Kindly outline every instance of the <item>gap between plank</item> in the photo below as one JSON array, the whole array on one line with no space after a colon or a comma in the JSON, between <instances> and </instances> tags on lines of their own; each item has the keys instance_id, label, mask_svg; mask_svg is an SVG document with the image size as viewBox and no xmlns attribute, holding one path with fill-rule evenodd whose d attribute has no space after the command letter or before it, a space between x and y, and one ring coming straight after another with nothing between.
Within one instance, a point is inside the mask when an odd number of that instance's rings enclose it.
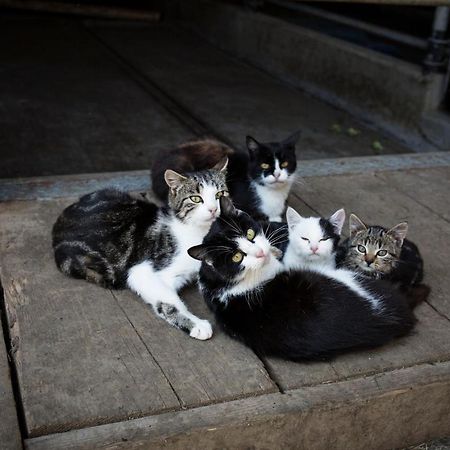
<instances>
[{"instance_id":1,"label":"gap between plank","mask_svg":"<svg viewBox=\"0 0 450 450\"><path fill-rule=\"evenodd\" d=\"M84 26L85 31L99 43L110 55L134 82L138 85L162 107L166 110L198 137L213 137L223 142L234 149L234 144L224 136L215 130L207 123L198 117L185 106L166 92L163 88L124 57L99 35L92 29Z\"/></svg>"},{"instance_id":2,"label":"gap between plank","mask_svg":"<svg viewBox=\"0 0 450 450\"><path fill-rule=\"evenodd\" d=\"M17 369L11 343L11 338L9 322L6 310L6 303L4 295L4 291L0 280L0 308L1 322L3 330L3 338L5 345L7 359L10 373L11 387L16 408L16 413L20 432L23 446L23 440L29 437L27 431L26 419L21 395Z\"/></svg>"}]
</instances>

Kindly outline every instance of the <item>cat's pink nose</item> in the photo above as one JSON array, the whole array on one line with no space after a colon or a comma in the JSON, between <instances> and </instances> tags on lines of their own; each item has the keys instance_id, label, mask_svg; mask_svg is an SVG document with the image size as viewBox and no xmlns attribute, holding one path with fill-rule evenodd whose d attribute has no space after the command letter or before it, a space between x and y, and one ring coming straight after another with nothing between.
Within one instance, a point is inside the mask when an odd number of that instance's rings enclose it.
<instances>
[{"instance_id":1,"label":"cat's pink nose","mask_svg":"<svg viewBox=\"0 0 450 450\"><path fill-rule=\"evenodd\" d=\"M315 253L318 251L318 246L312 246L310 247L312 252Z\"/></svg>"},{"instance_id":2,"label":"cat's pink nose","mask_svg":"<svg viewBox=\"0 0 450 450\"><path fill-rule=\"evenodd\" d=\"M218 209L217 207L212 207L214 208L209 208L209 212L210 211L212 215L216 215L214 214L216 213Z\"/></svg>"},{"instance_id":3,"label":"cat's pink nose","mask_svg":"<svg viewBox=\"0 0 450 450\"><path fill-rule=\"evenodd\" d=\"M264 258L266 256L263 250L261 249L259 249L256 254L256 257L259 258Z\"/></svg>"},{"instance_id":4,"label":"cat's pink nose","mask_svg":"<svg viewBox=\"0 0 450 450\"><path fill-rule=\"evenodd\" d=\"M274 177L277 179L280 177L281 173L277 171L274 172Z\"/></svg>"}]
</instances>

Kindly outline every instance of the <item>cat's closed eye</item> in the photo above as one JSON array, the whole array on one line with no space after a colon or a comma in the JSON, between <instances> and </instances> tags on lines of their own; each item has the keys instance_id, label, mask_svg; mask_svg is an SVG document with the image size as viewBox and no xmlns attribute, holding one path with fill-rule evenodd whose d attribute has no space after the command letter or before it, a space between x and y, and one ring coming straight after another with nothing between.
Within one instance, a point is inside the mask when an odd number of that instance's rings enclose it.
<instances>
[{"instance_id":1,"label":"cat's closed eye","mask_svg":"<svg viewBox=\"0 0 450 450\"><path fill-rule=\"evenodd\" d=\"M240 263L243 259L244 256L242 252L238 251L232 255L232 261L236 263Z\"/></svg>"},{"instance_id":2,"label":"cat's closed eye","mask_svg":"<svg viewBox=\"0 0 450 450\"><path fill-rule=\"evenodd\" d=\"M320 241L326 241L332 238L330 237L325 237L319 240Z\"/></svg>"},{"instance_id":3,"label":"cat's closed eye","mask_svg":"<svg viewBox=\"0 0 450 450\"><path fill-rule=\"evenodd\" d=\"M195 203L199 203L203 202L203 200L201 196L194 195L189 197L191 201Z\"/></svg>"},{"instance_id":4,"label":"cat's closed eye","mask_svg":"<svg viewBox=\"0 0 450 450\"><path fill-rule=\"evenodd\" d=\"M301 237L301 239L305 241L310 242L310 240L309 239L305 237Z\"/></svg>"}]
</instances>

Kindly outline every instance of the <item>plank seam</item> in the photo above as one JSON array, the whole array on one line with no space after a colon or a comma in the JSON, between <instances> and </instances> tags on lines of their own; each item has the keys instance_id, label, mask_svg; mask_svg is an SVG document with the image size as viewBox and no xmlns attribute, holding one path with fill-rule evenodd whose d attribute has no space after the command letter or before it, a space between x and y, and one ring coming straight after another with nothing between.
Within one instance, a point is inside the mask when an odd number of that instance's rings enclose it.
<instances>
[{"instance_id":1,"label":"plank seam","mask_svg":"<svg viewBox=\"0 0 450 450\"><path fill-rule=\"evenodd\" d=\"M6 310L6 301L4 295L4 291L0 280L0 319L2 328L3 338L5 345L10 375L11 387L18 421L19 429L21 435L22 447L24 444L24 439L28 437L25 412L20 391L20 387L18 379L18 373L11 343L11 337L8 318Z\"/></svg>"},{"instance_id":2,"label":"plank seam","mask_svg":"<svg viewBox=\"0 0 450 450\"><path fill-rule=\"evenodd\" d=\"M197 116L184 105L170 95L158 84L146 74L140 70L120 53L116 50L92 29L85 26L85 30L99 43L108 51L110 55L129 76L136 83L162 107L198 136L205 136L215 137L233 148L234 144L218 132L209 124Z\"/></svg>"},{"instance_id":3,"label":"plank seam","mask_svg":"<svg viewBox=\"0 0 450 450\"><path fill-rule=\"evenodd\" d=\"M135 332L154 362L160 370L165 379L170 387L173 393L177 399L179 403L180 408L185 409L186 407L184 403L176 391L170 380L157 360L153 355L150 349L136 328L126 312L120 303L114 292L111 289L110 292L115 300L118 306L121 310Z\"/></svg>"}]
</instances>

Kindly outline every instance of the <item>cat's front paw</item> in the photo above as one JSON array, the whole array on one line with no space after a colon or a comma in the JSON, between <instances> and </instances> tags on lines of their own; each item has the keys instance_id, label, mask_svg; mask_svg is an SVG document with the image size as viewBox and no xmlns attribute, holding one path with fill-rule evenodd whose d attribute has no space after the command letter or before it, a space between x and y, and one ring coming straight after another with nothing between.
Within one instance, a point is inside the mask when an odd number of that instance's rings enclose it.
<instances>
[{"instance_id":1,"label":"cat's front paw","mask_svg":"<svg viewBox=\"0 0 450 450\"><path fill-rule=\"evenodd\" d=\"M196 339L202 340L206 340L211 338L213 333L211 324L206 320L198 320L194 325L190 332L190 336Z\"/></svg>"}]
</instances>

